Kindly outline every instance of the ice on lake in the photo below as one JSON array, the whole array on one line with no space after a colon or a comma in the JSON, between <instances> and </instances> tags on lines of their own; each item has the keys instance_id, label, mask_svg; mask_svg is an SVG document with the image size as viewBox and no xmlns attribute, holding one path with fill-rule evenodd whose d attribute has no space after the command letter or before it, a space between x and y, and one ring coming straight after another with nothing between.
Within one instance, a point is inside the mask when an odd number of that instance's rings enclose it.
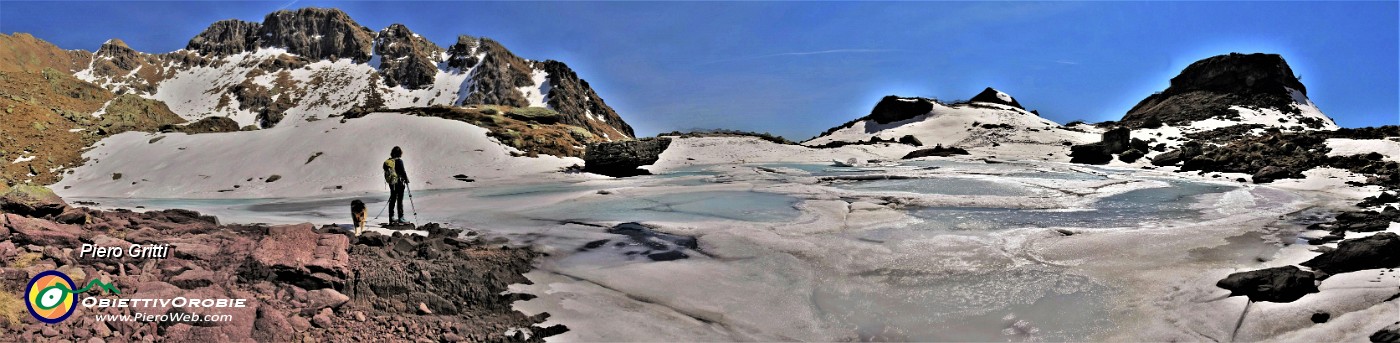
<instances>
[{"instance_id":1,"label":"ice on lake","mask_svg":"<svg viewBox=\"0 0 1400 343\"><path fill-rule=\"evenodd\" d=\"M1139 171L1036 163L1001 163L935 159L853 168L819 162L692 166L657 175L620 179L553 179L465 184L462 188L415 191L412 208L424 222L435 221L533 245L549 253L530 277L536 284L516 286L540 298L515 304L522 312L551 312L549 324L565 324L572 330L551 340L617 341L746 340L1084 341L1126 331L1123 313L1143 310L1123 304L1137 295L1132 274L1082 261L1113 259L1112 254L1134 250L1110 235L1078 234L1068 238L1050 228L1070 228L1073 232L1151 230L1163 240L1199 239L1203 249L1213 248L1211 239L1189 236L1203 223L1227 220L1241 232L1223 232L1217 250L1239 245L1254 249L1258 235L1227 239L1249 230L1245 220L1289 211L1301 201L1290 193L1266 188L1141 175ZM348 202L363 198L373 212L383 208L383 192L331 198L205 200L183 199L91 199L112 207L185 208L219 216L223 222L318 223L348 222ZM583 248L589 243L632 244L606 229L620 222L640 222L666 234L695 238L699 245L680 260L657 261L636 257L649 247L631 246ZM1144 247L1144 254L1195 256L1236 263L1249 260L1213 250ZM945 200L979 198L978 206L925 206L909 199ZM997 200L1045 198L1040 207L999 206ZM901 179L848 180L843 177L900 174ZM624 318L638 325L617 325Z\"/></svg>"}]
</instances>

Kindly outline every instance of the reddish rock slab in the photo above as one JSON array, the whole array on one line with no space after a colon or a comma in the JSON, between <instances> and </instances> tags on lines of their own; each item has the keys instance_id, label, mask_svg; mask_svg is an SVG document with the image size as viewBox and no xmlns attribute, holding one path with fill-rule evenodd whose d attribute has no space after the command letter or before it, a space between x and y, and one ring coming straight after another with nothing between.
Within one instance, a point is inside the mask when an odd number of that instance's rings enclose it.
<instances>
[{"instance_id":1,"label":"reddish rock slab","mask_svg":"<svg viewBox=\"0 0 1400 343\"><path fill-rule=\"evenodd\" d=\"M4 214L6 223L4 224L10 231L11 240L19 244L30 244L42 246L56 246L73 247L79 244L78 236L83 232L78 226L57 223L41 219L29 218L13 214Z\"/></svg>"}]
</instances>

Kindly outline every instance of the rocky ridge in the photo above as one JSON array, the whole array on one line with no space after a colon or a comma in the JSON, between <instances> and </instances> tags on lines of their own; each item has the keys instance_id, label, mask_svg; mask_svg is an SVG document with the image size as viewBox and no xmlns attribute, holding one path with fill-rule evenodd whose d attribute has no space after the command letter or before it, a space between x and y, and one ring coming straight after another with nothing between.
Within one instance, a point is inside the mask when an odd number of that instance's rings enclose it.
<instances>
[{"instance_id":1,"label":"rocky ridge","mask_svg":"<svg viewBox=\"0 0 1400 343\"><path fill-rule=\"evenodd\" d=\"M109 40L94 52L61 49L27 34L0 35L8 49L0 52L0 78L9 81L0 88L0 117L23 124L0 128L0 158L18 163L0 165L0 176L8 184L23 182L53 183L65 170L81 164L80 149L106 136L130 130L154 131L164 127L173 132L183 122L218 117L232 120L240 129L275 127L280 124L319 120L349 112L446 106L500 105L517 108L544 107L558 113L554 121L575 128L585 142L631 139L635 132L586 82L564 63L552 60L536 61L519 58L495 40L462 35L446 50L398 23L376 32L362 26L338 9L305 8L270 13L260 23L232 19L215 22L190 40L183 50L158 54L139 52L118 39ZM104 113L118 113L123 108L147 109L149 115L101 117ZM567 151L568 146L528 152ZM185 132L214 132L196 128Z\"/></svg>"}]
</instances>

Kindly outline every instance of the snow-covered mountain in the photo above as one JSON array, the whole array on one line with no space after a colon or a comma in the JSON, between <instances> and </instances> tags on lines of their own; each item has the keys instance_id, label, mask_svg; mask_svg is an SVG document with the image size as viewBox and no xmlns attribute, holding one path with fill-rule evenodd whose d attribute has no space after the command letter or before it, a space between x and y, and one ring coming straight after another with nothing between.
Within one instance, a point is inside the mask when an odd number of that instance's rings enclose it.
<instances>
[{"instance_id":1,"label":"snow-covered mountain","mask_svg":"<svg viewBox=\"0 0 1400 343\"><path fill-rule=\"evenodd\" d=\"M561 113L559 122L580 127L605 140L631 138L634 134L631 127L564 63L550 60L536 61L520 58L492 39L461 36L445 50L398 23L376 32L362 26L337 9L306 8L270 13L261 24L230 19L216 22L191 40L185 49L163 54L150 54L132 50L119 40L109 40L74 74L80 79L101 85L118 93L127 93L165 102L173 112L190 121L210 116L228 116L243 126L273 127L287 121L311 121L357 109L388 109L445 105L501 105L515 107L546 107Z\"/></svg>"},{"instance_id":2,"label":"snow-covered mountain","mask_svg":"<svg viewBox=\"0 0 1400 343\"><path fill-rule=\"evenodd\" d=\"M977 153L999 156L1039 157L1054 156L1062 157L1069 144L1077 144L1098 139L1098 129L1084 125L1066 127L1024 109L1014 97L992 88L988 88L967 102L946 104L933 99L912 97L887 96L878 102L870 114L832 129L801 144L814 147L867 143L874 139L881 141L896 141L906 136L912 136L925 146L941 145L962 148Z\"/></svg>"}]
</instances>

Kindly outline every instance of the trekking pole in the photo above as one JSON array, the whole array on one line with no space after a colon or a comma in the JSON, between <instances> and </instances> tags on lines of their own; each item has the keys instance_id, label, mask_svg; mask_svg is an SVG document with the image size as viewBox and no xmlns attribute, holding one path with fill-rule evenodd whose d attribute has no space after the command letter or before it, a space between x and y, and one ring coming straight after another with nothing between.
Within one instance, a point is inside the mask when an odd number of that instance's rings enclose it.
<instances>
[{"instance_id":1,"label":"trekking pole","mask_svg":"<svg viewBox=\"0 0 1400 343\"><path fill-rule=\"evenodd\" d=\"M377 220L383 213L388 206L390 202L386 201L384 206L382 207L380 212L374 218L374 220ZM386 180L386 187L390 186L389 185ZM389 192L392 192L391 188Z\"/></svg>"},{"instance_id":2,"label":"trekking pole","mask_svg":"<svg viewBox=\"0 0 1400 343\"><path fill-rule=\"evenodd\" d=\"M412 194L411 190L411 186L410 188L406 182L404 185L410 199L410 203L413 210L413 214L415 219L415 223L418 223L419 221L418 215L416 210L416 206L414 203Z\"/></svg>"}]
</instances>

